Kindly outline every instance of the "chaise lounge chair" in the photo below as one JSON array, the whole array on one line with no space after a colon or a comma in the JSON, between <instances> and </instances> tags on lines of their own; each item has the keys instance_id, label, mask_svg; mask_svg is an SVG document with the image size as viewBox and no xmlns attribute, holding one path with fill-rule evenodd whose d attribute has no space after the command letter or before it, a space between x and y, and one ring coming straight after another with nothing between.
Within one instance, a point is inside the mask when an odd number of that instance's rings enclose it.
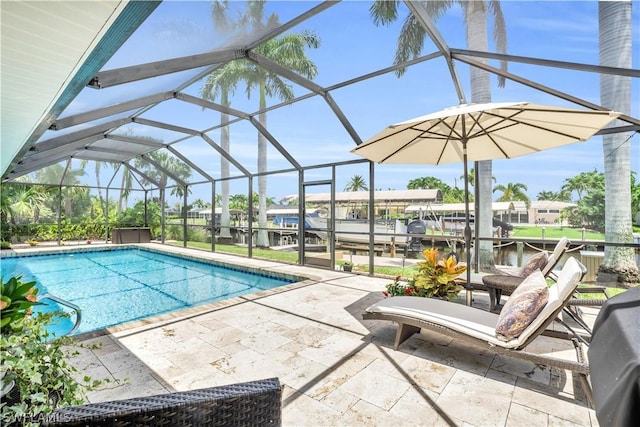
<instances>
[{"instance_id":1,"label":"chaise lounge chair","mask_svg":"<svg viewBox=\"0 0 640 427\"><path fill-rule=\"evenodd\" d=\"M433 331L489 350L495 353L525 360L535 363L569 370L579 375L587 397L591 403L591 388L588 381L589 367L584 358L581 341L572 334L546 330L566 305L587 271L582 264L573 257L568 260L558 275L557 282L547 288L548 295L547 302L540 306L538 314L529 319L530 323L516 336L507 340L500 339L496 333L499 322L503 322L504 316L469 306L437 299L406 296L398 296L387 298L367 308L363 314L363 320L385 320L397 322L399 326L396 335L394 346L396 350L408 338L422 329ZM527 352L523 350L540 334L572 339L576 352L576 361L566 360L547 355ZM546 287L546 282L540 271L535 271L528 282L538 281L538 288ZM516 296L521 297L515 293L509 300L516 301ZM507 310L506 304L503 311Z\"/></svg>"}]
</instances>

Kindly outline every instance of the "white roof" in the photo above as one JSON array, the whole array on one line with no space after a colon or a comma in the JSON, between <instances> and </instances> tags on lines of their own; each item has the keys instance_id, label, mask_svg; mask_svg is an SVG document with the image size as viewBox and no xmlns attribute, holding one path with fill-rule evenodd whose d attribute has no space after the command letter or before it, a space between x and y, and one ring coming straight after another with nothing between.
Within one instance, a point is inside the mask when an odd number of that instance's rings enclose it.
<instances>
[{"instance_id":1,"label":"white roof","mask_svg":"<svg viewBox=\"0 0 640 427\"><path fill-rule=\"evenodd\" d=\"M377 203L381 203L395 201L417 202L422 201L436 203L440 203L442 199L442 195L439 189L418 189L416 190L381 190L373 192ZM335 202L367 202L369 199L369 191L357 191L355 192L335 192ZM318 193L316 194L306 194L306 202L330 202L330 193ZM297 200L297 194L284 197L283 200Z\"/></svg>"},{"instance_id":2,"label":"white roof","mask_svg":"<svg viewBox=\"0 0 640 427\"><path fill-rule=\"evenodd\" d=\"M1 1L2 33L2 89L1 93L2 121L1 167L3 173L37 127L50 113L51 108L59 98L128 2L96 0L89 2L60 1L50 2L18 1Z\"/></svg>"},{"instance_id":3,"label":"white roof","mask_svg":"<svg viewBox=\"0 0 640 427\"><path fill-rule=\"evenodd\" d=\"M575 203L567 202L556 201L544 200L539 200L537 201L532 201L530 205L534 209L558 209L560 210L569 207L573 207L577 205Z\"/></svg>"},{"instance_id":4,"label":"white roof","mask_svg":"<svg viewBox=\"0 0 640 427\"><path fill-rule=\"evenodd\" d=\"M418 212L422 211L427 212L431 211L436 212L465 212L465 203L444 203L446 204L434 205L410 205L405 209L405 213ZM526 211L526 206L525 202L492 202L492 211L517 211L519 210ZM473 203L469 203L469 211L474 213L474 208Z\"/></svg>"}]
</instances>

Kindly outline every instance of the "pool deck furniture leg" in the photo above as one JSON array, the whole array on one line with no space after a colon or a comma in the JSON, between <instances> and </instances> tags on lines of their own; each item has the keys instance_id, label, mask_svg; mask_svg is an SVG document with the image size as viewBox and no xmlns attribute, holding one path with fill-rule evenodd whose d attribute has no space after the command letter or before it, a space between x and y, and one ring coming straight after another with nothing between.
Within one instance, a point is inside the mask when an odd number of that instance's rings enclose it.
<instances>
[{"instance_id":1,"label":"pool deck furniture leg","mask_svg":"<svg viewBox=\"0 0 640 427\"><path fill-rule=\"evenodd\" d=\"M420 327L415 326L403 323L400 323L398 327L394 344L394 350L398 350L399 346L406 340L414 334L416 333L420 333Z\"/></svg>"}]
</instances>

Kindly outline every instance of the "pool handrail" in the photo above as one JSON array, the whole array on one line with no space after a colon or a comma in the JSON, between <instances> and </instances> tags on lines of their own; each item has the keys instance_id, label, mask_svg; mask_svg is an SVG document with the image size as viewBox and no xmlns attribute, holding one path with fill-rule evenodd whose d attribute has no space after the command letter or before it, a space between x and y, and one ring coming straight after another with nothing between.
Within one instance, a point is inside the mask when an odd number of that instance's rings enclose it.
<instances>
[{"instance_id":1,"label":"pool handrail","mask_svg":"<svg viewBox=\"0 0 640 427\"><path fill-rule=\"evenodd\" d=\"M75 304L54 295L49 293L47 293L40 296L39 297L40 300L44 299L48 299L70 308L75 311L76 315L76 320L71 330L64 335L71 335L79 328L82 318L81 312L83 312L81 308Z\"/></svg>"}]
</instances>

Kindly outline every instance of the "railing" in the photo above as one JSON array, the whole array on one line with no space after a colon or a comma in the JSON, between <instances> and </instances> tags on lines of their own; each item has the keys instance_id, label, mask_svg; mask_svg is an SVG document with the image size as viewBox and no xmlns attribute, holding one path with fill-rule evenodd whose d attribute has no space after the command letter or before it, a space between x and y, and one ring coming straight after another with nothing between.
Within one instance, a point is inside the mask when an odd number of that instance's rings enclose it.
<instances>
[{"instance_id":1,"label":"railing","mask_svg":"<svg viewBox=\"0 0 640 427\"><path fill-rule=\"evenodd\" d=\"M81 312L82 312L81 308L77 305L63 299L51 294L47 293L40 296L39 299L48 299L53 301L61 305L71 308L76 314L76 320L71 330L64 335L71 335L79 328L82 318Z\"/></svg>"}]
</instances>

